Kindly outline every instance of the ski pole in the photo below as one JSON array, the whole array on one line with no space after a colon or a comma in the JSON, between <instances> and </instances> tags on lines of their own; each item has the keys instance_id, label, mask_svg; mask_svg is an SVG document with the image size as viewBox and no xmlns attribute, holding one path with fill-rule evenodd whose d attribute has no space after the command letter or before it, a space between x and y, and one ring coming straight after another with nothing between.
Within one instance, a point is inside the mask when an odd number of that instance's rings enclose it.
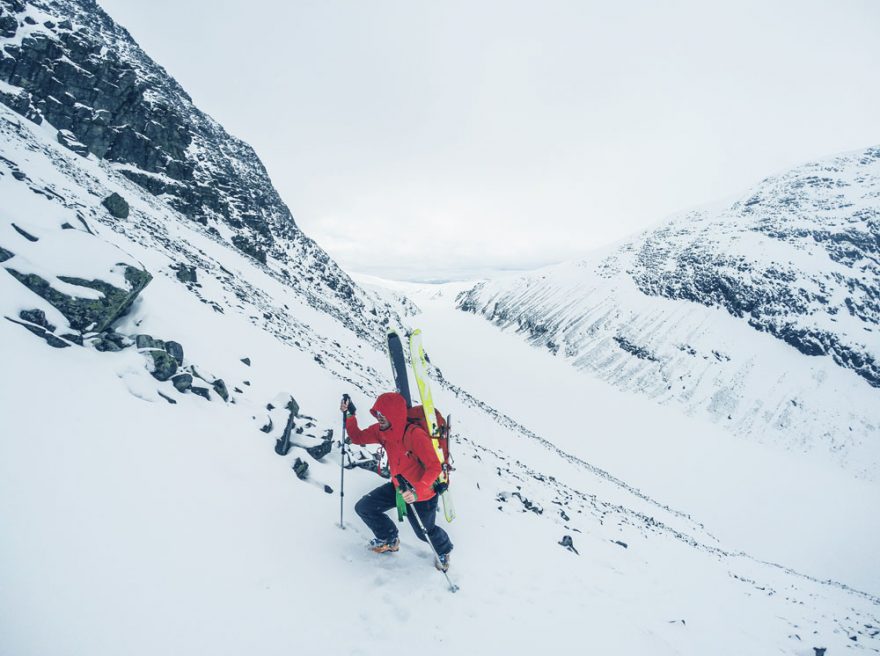
<instances>
[{"instance_id":1,"label":"ski pole","mask_svg":"<svg viewBox=\"0 0 880 656\"><path fill-rule=\"evenodd\" d=\"M438 563L440 562L440 557L427 532L413 503L407 503L407 504L415 519L421 531L432 550ZM414 491L413 486L399 473L396 477L400 486L403 491ZM458 586L453 583L449 577L446 571L440 570L446 578L450 591L454 593L459 590Z\"/></svg>"},{"instance_id":2,"label":"ski pole","mask_svg":"<svg viewBox=\"0 0 880 656\"><path fill-rule=\"evenodd\" d=\"M340 443L340 518L339 527L344 530L343 515L344 483L344 462L345 450L346 428L346 411L342 411L342 427ZM348 394L343 394L343 402L350 402L350 398Z\"/></svg>"}]
</instances>

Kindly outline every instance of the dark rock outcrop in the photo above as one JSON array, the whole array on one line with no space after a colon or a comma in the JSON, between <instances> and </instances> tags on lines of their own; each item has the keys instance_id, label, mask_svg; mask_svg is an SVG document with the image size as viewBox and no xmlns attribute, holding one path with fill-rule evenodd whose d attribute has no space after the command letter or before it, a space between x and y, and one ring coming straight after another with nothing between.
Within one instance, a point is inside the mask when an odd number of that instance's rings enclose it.
<instances>
[{"instance_id":1,"label":"dark rock outcrop","mask_svg":"<svg viewBox=\"0 0 880 656\"><path fill-rule=\"evenodd\" d=\"M181 344L175 341L167 341L164 345L165 351L175 359L178 365L183 365L184 353L183 348Z\"/></svg>"},{"instance_id":2,"label":"dark rock outcrop","mask_svg":"<svg viewBox=\"0 0 880 656\"><path fill-rule=\"evenodd\" d=\"M102 201L102 205L106 208L111 215L117 218L124 219L128 218L130 213L130 208L126 200L117 193L114 192Z\"/></svg>"},{"instance_id":3,"label":"dark rock outcrop","mask_svg":"<svg viewBox=\"0 0 880 656\"><path fill-rule=\"evenodd\" d=\"M309 464L301 459L302 458L297 457L293 463L292 468L297 477L301 480L306 480L308 474Z\"/></svg>"},{"instance_id":4,"label":"dark rock outcrop","mask_svg":"<svg viewBox=\"0 0 880 656\"><path fill-rule=\"evenodd\" d=\"M308 447L306 450L308 454L317 460L319 460L328 454L332 449L333 444L332 441L322 441L322 443L312 447Z\"/></svg>"},{"instance_id":5,"label":"dark rock outcrop","mask_svg":"<svg viewBox=\"0 0 880 656\"><path fill-rule=\"evenodd\" d=\"M170 379L177 371L178 366L176 360L165 351L156 349L151 349L146 351L147 355L152 358L153 366L151 373L153 377L160 381L165 381Z\"/></svg>"},{"instance_id":6,"label":"dark rock outcrop","mask_svg":"<svg viewBox=\"0 0 880 656\"><path fill-rule=\"evenodd\" d=\"M196 267L183 264L178 264L174 266L175 274L178 280L185 283L197 283Z\"/></svg>"},{"instance_id":7,"label":"dark rock outcrop","mask_svg":"<svg viewBox=\"0 0 880 656\"><path fill-rule=\"evenodd\" d=\"M351 280L328 255L300 231L291 213L275 190L261 161L249 145L228 134L218 123L195 107L186 91L142 50L127 31L115 23L94 0L0 0L0 41L15 35L15 40L1 43L0 80L12 86L0 92L0 102L34 122L49 121L58 131L59 141L79 154L91 154L114 165L116 171L217 236L225 233L233 246L264 265L272 258L285 264L281 273L271 273L296 290L309 305L329 314L359 334L376 343L376 326L394 312L388 308L370 308ZM29 26L23 14L28 4L58 18ZM113 198L104 205L118 219L128 216L127 206Z\"/></svg>"},{"instance_id":8,"label":"dark rock outcrop","mask_svg":"<svg viewBox=\"0 0 880 656\"><path fill-rule=\"evenodd\" d=\"M43 310L35 309L31 310L24 310L19 313L19 317L23 320L40 326L51 332L55 331L56 327L48 322L48 321Z\"/></svg>"},{"instance_id":9,"label":"dark rock outcrop","mask_svg":"<svg viewBox=\"0 0 880 656\"><path fill-rule=\"evenodd\" d=\"M217 394L225 401L229 401L229 393L224 381L221 379L217 379L212 382L212 387Z\"/></svg>"},{"instance_id":10,"label":"dark rock outcrop","mask_svg":"<svg viewBox=\"0 0 880 656\"><path fill-rule=\"evenodd\" d=\"M193 378L190 374L182 373L172 377L172 383L177 390L182 393L188 391L192 386Z\"/></svg>"},{"instance_id":11,"label":"dark rock outcrop","mask_svg":"<svg viewBox=\"0 0 880 656\"><path fill-rule=\"evenodd\" d=\"M123 335L110 331L105 331L92 340L92 344L96 350L103 352L117 352L131 345L131 341Z\"/></svg>"},{"instance_id":12,"label":"dark rock outcrop","mask_svg":"<svg viewBox=\"0 0 880 656\"><path fill-rule=\"evenodd\" d=\"M289 451L291 444L291 435L293 431L295 423L295 419L299 412L299 405L291 395L285 406L288 411L288 418L282 435L276 440L275 451L278 455L286 455Z\"/></svg>"},{"instance_id":13,"label":"dark rock outcrop","mask_svg":"<svg viewBox=\"0 0 880 656\"><path fill-rule=\"evenodd\" d=\"M7 319L24 327L32 333L45 340L51 346L55 348L64 348L70 346L69 342L59 338L54 333L56 327L48 322L43 311L38 309L20 311L19 318L23 321L17 321L8 317Z\"/></svg>"},{"instance_id":14,"label":"dark rock outcrop","mask_svg":"<svg viewBox=\"0 0 880 656\"><path fill-rule=\"evenodd\" d=\"M59 276L59 280L70 284L100 291L103 297L96 299L72 297L55 290L47 281L35 274L23 274L9 267L7 271L23 284L50 303L63 314L73 329L83 332L88 331L101 332L109 328L114 321L127 312L136 297L150 281L152 277L147 271L123 264L125 268L125 278L130 288L124 291L101 280L86 280L79 278L64 276Z\"/></svg>"},{"instance_id":15,"label":"dark rock outcrop","mask_svg":"<svg viewBox=\"0 0 880 656\"><path fill-rule=\"evenodd\" d=\"M574 546L573 541L570 535L565 535L558 544L559 544L575 554L580 554Z\"/></svg>"},{"instance_id":16,"label":"dark rock outcrop","mask_svg":"<svg viewBox=\"0 0 880 656\"><path fill-rule=\"evenodd\" d=\"M14 223L11 224L15 231L26 239L31 242L36 242L40 240L33 235L29 233Z\"/></svg>"},{"instance_id":17,"label":"dark rock outcrop","mask_svg":"<svg viewBox=\"0 0 880 656\"><path fill-rule=\"evenodd\" d=\"M135 336L136 348L141 349L155 348L164 349L164 342L161 340L155 340L152 336L145 334L139 334Z\"/></svg>"},{"instance_id":18,"label":"dark rock outcrop","mask_svg":"<svg viewBox=\"0 0 880 656\"><path fill-rule=\"evenodd\" d=\"M206 399L207 400L211 400L210 391L206 388L201 386L193 385L189 388L191 392Z\"/></svg>"},{"instance_id":19,"label":"dark rock outcrop","mask_svg":"<svg viewBox=\"0 0 880 656\"><path fill-rule=\"evenodd\" d=\"M59 130L56 136L57 142L78 155L85 157L89 155L89 150L87 146L76 139L75 135L70 130Z\"/></svg>"}]
</instances>

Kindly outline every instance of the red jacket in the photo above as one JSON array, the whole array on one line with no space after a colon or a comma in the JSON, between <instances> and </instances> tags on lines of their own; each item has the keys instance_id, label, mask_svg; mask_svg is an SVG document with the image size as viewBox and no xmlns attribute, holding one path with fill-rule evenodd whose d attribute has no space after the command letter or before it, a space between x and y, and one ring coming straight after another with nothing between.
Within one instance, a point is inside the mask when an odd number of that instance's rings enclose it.
<instances>
[{"instance_id":1,"label":"red jacket","mask_svg":"<svg viewBox=\"0 0 880 656\"><path fill-rule=\"evenodd\" d=\"M346 422L346 430L353 443L358 445L381 444L386 451L393 483L397 486L396 476L401 475L414 486L418 501L424 501L434 496L433 484L442 472L442 466L434 449L430 438L424 430L414 424L407 425L407 406L403 397L396 393L385 393L380 395L370 411L375 417L377 411L387 418L391 425L387 430L381 431L378 424L374 424L362 431L358 426L356 417L350 416Z\"/></svg>"}]
</instances>

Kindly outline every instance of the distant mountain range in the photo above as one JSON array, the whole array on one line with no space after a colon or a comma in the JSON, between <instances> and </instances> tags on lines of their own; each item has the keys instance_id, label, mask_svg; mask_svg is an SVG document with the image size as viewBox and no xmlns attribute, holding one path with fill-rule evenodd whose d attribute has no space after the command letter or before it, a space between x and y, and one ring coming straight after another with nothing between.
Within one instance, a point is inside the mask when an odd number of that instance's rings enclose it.
<instances>
[{"instance_id":1,"label":"distant mountain range","mask_svg":"<svg viewBox=\"0 0 880 656\"><path fill-rule=\"evenodd\" d=\"M528 340L621 387L639 390L661 401L683 404L689 412L706 414L737 432L797 448L821 447L857 471L868 474L876 468L880 432L880 158L880 146L813 162L766 179L729 205L686 212L619 245L582 260L480 284L458 297L458 308L480 314L502 328L521 332Z\"/></svg>"}]
</instances>

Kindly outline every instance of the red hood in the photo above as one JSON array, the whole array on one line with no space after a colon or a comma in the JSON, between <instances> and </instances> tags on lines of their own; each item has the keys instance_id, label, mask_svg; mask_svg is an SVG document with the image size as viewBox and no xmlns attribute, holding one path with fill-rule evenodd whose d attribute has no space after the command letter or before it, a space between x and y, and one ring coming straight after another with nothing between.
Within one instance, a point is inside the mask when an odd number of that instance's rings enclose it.
<instances>
[{"instance_id":1,"label":"red hood","mask_svg":"<svg viewBox=\"0 0 880 656\"><path fill-rule=\"evenodd\" d=\"M406 429L407 415L407 408L405 399L399 393L388 392L380 395L369 412L375 417L377 411L387 418L392 426L386 431L382 431L386 439L401 440Z\"/></svg>"}]
</instances>

